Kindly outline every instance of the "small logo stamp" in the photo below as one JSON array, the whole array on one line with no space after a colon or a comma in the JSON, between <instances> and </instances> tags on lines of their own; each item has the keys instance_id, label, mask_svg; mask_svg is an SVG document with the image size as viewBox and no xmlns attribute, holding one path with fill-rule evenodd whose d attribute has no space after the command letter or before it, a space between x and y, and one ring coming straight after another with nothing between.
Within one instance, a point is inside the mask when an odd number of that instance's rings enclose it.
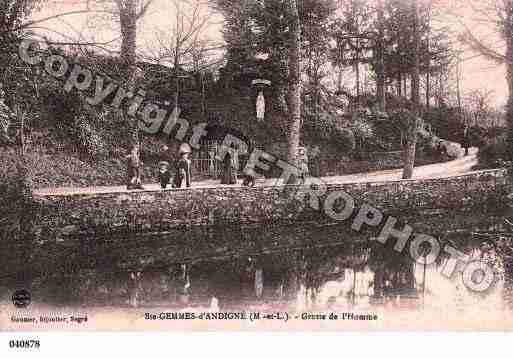
<instances>
[{"instance_id":1,"label":"small logo stamp","mask_svg":"<svg viewBox=\"0 0 513 359\"><path fill-rule=\"evenodd\" d=\"M12 300L13 304L16 308L25 308L29 306L31 302L31 296L30 292L24 289L16 291L12 296Z\"/></svg>"}]
</instances>

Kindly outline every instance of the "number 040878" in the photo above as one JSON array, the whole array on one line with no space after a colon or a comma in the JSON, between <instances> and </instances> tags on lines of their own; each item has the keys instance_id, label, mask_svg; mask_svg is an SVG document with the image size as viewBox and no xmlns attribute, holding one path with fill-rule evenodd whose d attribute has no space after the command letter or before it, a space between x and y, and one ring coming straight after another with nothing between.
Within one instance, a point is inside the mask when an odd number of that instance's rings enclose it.
<instances>
[{"instance_id":1,"label":"number 040878","mask_svg":"<svg viewBox=\"0 0 513 359\"><path fill-rule=\"evenodd\" d=\"M40 341L38 340L10 340L9 343L9 347L15 349L13 348L24 349L39 349L40 347Z\"/></svg>"}]
</instances>

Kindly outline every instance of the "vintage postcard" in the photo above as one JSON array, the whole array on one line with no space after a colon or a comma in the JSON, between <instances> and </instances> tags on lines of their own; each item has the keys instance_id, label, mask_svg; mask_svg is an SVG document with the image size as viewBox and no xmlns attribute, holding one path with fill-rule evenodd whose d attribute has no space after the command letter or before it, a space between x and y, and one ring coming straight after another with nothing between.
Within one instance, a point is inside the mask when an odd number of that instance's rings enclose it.
<instances>
[{"instance_id":1,"label":"vintage postcard","mask_svg":"<svg viewBox=\"0 0 513 359\"><path fill-rule=\"evenodd\" d=\"M513 0L1 0L0 21L0 332L190 331L509 331L513 326ZM11 348L35 347L38 341L11 340Z\"/></svg>"}]
</instances>

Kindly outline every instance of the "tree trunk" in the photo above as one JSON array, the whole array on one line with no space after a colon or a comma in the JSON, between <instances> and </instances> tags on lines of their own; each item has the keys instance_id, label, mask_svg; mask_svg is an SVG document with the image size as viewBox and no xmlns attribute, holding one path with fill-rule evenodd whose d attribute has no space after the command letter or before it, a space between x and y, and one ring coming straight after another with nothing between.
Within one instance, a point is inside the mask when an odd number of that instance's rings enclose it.
<instances>
[{"instance_id":1,"label":"tree trunk","mask_svg":"<svg viewBox=\"0 0 513 359\"><path fill-rule=\"evenodd\" d=\"M509 93L509 95L506 107L506 118L508 126L508 154L510 159L513 158L513 1L505 1L505 10L506 16L504 26L504 33L506 40L506 62L507 78Z\"/></svg>"},{"instance_id":2,"label":"tree trunk","mask_svg":"<svg viewBox=\"0 0 513 359\"><path fill-rule=\"evenodd\" d=\"M120 57L129 66L134 66L136 61L136 37L137 29L136 20L137 13L136 4L136 0L125 0L124 2L120 2L119 14L120 18L121 32L122 39Z\"/></svg>"},{"instance_id":3,"label":"tree trunk","mask_svg":"<svg viewBox=\"0 0 513 359\"><path fill-rule=\"evenodd\" d=\"M301 80L300 75L301 29L298 9L296 0L288 0L289 4L289 12L291 17L290 28L291 39L289 53L289 79L288 104L289 116L288 139L288 163L297 167L297 158L300 139L301 121Z\"/></svg>"},{"instance_id":4,"label":"tree trunk","mask_svg":"<svg viewBox=\"0 0 513 359\"><path fill-rule=\"evenodd\" d=\"M431 65L430 42L431 34L431 9L429 9L428 18L427 22L428 22L427 45L427 53L426 62L427 66L426 77L426 107L428 111L430 106L431 92L431 75L430 73L431 69Z\"/></svg>"},{"instance_id":5,"label":"tree trunk","mask_svg":"<svg viewBox=\"0 0 513 359\"><path fill-rule=\"evenodd\" d=\"M379 111L384 112L386 107L385 79L384 66L384 38L385 34L384 27L384 13L383 2L382 0L378 0L377 4L378 8L377 12L378 14L378 30L377 53L377 89L378 107Z\"/></svg>"},{"instance_id":6,"label":"tree trunk","mask_svg":"<svg viewBox=\"0 0 513 359\"><path fill-rule=\"evenodd\" d=\"M137 0L126 0L117 2L119 9L119 15L121 30L121 49L120 56L126 71L125 75L127 83L127 88L134 89L136 85L136 76L137 72L136 59L137 14ZM130 161L133 170L129 179L129 184L136 185L141 185L140 156L140 143L138 125L136 118L125 118L126 122L130 127ZM120 109L121 116L127 117L127 115Z\"/></svg>"},{"instance_id":7,"label":"tree trunk","mask_svg":"<svg viewBox=\"0 0 513 359\"><path fill-rule=\"evenodd\" d=\"M439 80L438 97L438 105L440 110L443 102L444 91L443 76L443 70L440 70L439 76Z\"/></svg>"},{"instance_id":8,"label":"tree trunk","mask_svg":"<svg viewBox=\"0 0 513 359\"><path fill-rule=\"evenodd\" d=\"M462 111L462 107L461 88L461 61L460 56L458 53L457 66L457 97L458 107L458 111L461 117Z\"/></svg>"},{"instance_id":9,"label":"tree trunk","mask_svg":"<svg viewBox=\"0 0 513 359\"><path fill-rule=\"evenodd\" d=\"M179 64L178 61L175 61L174 67L175 66L174 70L175 74L175 89L174 108L177 109L179 108L180 88L180 82L178 68Z\"/></svg>"},{"instance_id":10,"label":"tree trunk","mask_svg":"<svg viewBox=\"0 0 513 359\"><path fill-rule=\"evenodd\" d=\"M340 93L342 92L342 86L343 74L343 70L342 66L338 66L338 70L337 87L337 92Z\"/></svg>"},{"instance_id":11,"label":"tree trunk","mask_svg":"<svg viewBox=\"0 0 513 359\"><path fill-rule=\"evenodd\" d=\"M14 114L16 118L17 123L12 126L16 129L14 137L14 142L20 145L19 146L20 155L23 159L26 153L25 148L25 120L26 114L23 110L19 102L15 96Z\"/></svg>"},{"instance_id":12,"label":"tree trunk","mask_svg":"<svg viewBox=\"0 0 513 359\"><path fill-rule=\"evenodd\" d=\"M25 131L25 121L26 113L20 111L18 115L19 116L20 126L20 132L19 137L20 135L20 140L21 152L22 156L25 156L26 152L26 148Z\"/></svg>"},{"instance_id":13,"label":"tree trunk","mask_svg":"<svg viewBox=\"0 0 513 359\"><path fill-rule=\"evenodd\" d=\"M415 159L417 138L418 122L420 115L420 46L419 11L418 0L413 0L412 3L413 27L414 35L414 65L412 73L412 82L411 80L412 88L412 100L414 109L408 125L408 134L405 156L403 176L403 179L408 179L412 178Z\"/></svg>"},{"instance_id":14,"label":"tree trunk","mask_svg":"<svg viewBox=\"0 0 513 359\"><path fill-rule=\"evenodd\" d=\"M429 71L429 68L428 71L426 75L426 108L429 110L430 105L431 101L430 102L431 94L431 87L430 83L431 79Z\"/></svg>"},{"instance_id":15,"label":"tree trunk","mask_svg":"<svg viewBox=\"0 0 513 359\"><path fill-rule=\"evenodd\" d=\"M180 61L180 51L181 53L180 42L181 32L179 28L179 25L182 19L183 22L183 16L181 19L180 13L180 9L177 4L175 8L176 10L176 17L175 22L176 20L175 34L176 38L175 47L174 60L173 67L174 65L175 83L175 90L174 107L177 112L179 105L180 89L179 71Z\"/></svg>"},{"instance_id":16,"label":"tree trunk","mask_svg":"<svg viewBox=\"0 0 513 359\"><path fill-rule=\"evenodd\" d=\"M357 49L357 54L355 57L355 62L356 82L356 96L357 100L356 102L358 108L360 104L361 88L361 80L359 58L358 50ZM356 45L359 46L359 44Z\"/></svg>"},{"instance_id":17,"label":"tree trunk","mask_svg":"<svg viewBox=\"0 0 513 359\"><path fill-rule=\"evenodd\" d=\"M201 72L201 93L202 103L202 115L205 120L206 117L206 104L205 85L205 77L203 72Z\"/></svg>"},{"instance_id":18,"label":"tree trunk","mask_svg":"<svg viewBox=\"0 0 513 359\"><path fill-rule=\"evenodd\" d=\"M402 97L402 77L401 73L398 73L397 84L397 93L398 97Z\"/></svg>"},{"instance_id":19,"label":"tree trunk","mask_svg":"<svg viewBox=\"0 0 513 359\"><path fill-rule=\"evenodd\" d=\"M407 86L408 78L407 74L405 73L403 77L403 95L406 99L408 96L408 90Z\"/></svg>"},{"instance_id":20,"label":"tree trunk","mask_svg":"<svg viewBox=\"0 0 513 359\"><path fill-rule=\"evenodd\" d=\"M337 87L338 93L342 93L342 85L344 66L341 64L343 63L344 55L343 45L339 43L337 46L339 51L338 56L338 60L340 61L338 65L338 72Z\"/></svg>"}]
</instances>

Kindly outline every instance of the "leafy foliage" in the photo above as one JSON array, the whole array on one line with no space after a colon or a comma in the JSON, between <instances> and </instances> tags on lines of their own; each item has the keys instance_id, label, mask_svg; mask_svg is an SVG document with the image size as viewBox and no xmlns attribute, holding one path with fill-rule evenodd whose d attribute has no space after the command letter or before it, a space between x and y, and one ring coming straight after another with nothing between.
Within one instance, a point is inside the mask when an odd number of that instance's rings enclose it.
<instances>
[{"instance_id":1,"label":"leafy foliage","mask_svg":"<svg viewBox=\"0 0 513 359\"><path fill-rule=\"evenodd\" d=\"M511 161L510 151L507 144L507 137L508 136L504 135L497 138L489 140L488 143L481 148L478 154L478 166L481 168L496 168L503 167L505 163Z\"/></svg>"},{"instance_id":2,"label":"leafy foliage","mask_svg":"<svg viewBox=\"0 0 513 359\"><path fill-rule=\"evenodd\" d=\"M34 204L32 196L32 189L31 174L27 165L15 151L11 149L2 149L2 156L0 156L0 191L2 199L0 206L0 239L7 234L11 239L15 239L24 232L31 228L24 228L23 220L30 218Z\"/></svg>"}]
</instances>

